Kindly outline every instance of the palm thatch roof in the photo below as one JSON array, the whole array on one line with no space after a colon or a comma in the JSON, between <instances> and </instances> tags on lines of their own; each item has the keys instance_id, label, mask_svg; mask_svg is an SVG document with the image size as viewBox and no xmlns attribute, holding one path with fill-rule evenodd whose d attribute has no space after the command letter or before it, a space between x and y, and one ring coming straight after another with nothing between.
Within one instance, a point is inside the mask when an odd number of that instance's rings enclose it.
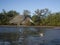
<instances>
[{"instance_id":1,"label":"palm thatch roof","mask_svg":"<svg viewBox=\"0 0 60 45\"><path fill-rule=\"evenodd\" d=\"M25 17L22 15L18 15L16 16L12 19L9 21L9 23L18 24L18 25L26 23L28 21L32 22L33 24L33 22L30 17Z\"/></svg>"}]
</instances>

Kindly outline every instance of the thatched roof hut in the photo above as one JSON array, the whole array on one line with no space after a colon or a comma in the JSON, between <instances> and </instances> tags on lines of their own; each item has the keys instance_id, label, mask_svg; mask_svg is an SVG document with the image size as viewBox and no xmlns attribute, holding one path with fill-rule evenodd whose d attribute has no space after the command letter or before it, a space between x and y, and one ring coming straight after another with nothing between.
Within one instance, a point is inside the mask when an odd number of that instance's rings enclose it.
<instances>
[{"instance_id":1,"label":"thatched roof hut","mask_svg":"<svg viewBox=\"0 0 60 45\"><path fill-rule=\"evenodd\" d=\"M29 21L33 23L33 22L30 17L26 17L26 18L22 15L18 15L16 16L8 22L11 24L13 23L14 24L21 25L19 24L25 25L23 24L27 23L27 21Z\"/></svg>"}]
</instances>

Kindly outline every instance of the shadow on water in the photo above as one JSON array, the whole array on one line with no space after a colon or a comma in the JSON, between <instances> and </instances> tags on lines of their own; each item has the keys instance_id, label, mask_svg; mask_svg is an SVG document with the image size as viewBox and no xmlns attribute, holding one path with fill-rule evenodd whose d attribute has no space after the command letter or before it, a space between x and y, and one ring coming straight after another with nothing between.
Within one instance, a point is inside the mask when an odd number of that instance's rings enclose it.
<instances>
[{"instance_id":1,"label":"shadow on water","mask_svg":"<svg viewBox=\"0 0 60 45\"><path fill-rule=\"evenodd\" d=\"M60 45L60 29L55 28L51 28L41 27L0 27L0 45Z\"/></svg>"}]
</instances>

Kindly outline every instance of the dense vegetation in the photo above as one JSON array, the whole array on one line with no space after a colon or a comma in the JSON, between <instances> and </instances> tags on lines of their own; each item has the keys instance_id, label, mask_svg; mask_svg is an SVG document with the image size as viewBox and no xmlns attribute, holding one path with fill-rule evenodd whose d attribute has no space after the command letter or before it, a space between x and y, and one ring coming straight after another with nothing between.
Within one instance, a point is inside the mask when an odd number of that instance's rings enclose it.
<instances>
[{"instance_id":1,"label":"dense vegetation","mask_svg":"<svg viewBox=\"0 0 60 45\"><path fill-rule=\"evenodd\" d=\"M9 24L9 20L11 19L18 14L20 13L17 12L12 10L7 12L3 9L3 12L0 13L0 25L5 25Z\"/></svg>"},{"instance_id":2,"label":"dense vegetation","mask_svg":"<svg viewBox=\"0 0 60 45\"><path fill-rule=\"evenodd\" d=\"M60 12L52 13L47 9L42 9L40 10L38 9L35 11L34 12L31 17L31 12L29 10L25 10L24 9L23 14L26 18L28 16L32 19L34 23L32 24L31 22L27 22L26 26L27 25L28 25L32 26L30 25L38 26L60 26ZM20 15L18 12L11 10L7 12L3 9L2 13L1 11L0 14L0 25L10 25L9 22L9 21L17 15Z\"/></svg>"}]
</instances>

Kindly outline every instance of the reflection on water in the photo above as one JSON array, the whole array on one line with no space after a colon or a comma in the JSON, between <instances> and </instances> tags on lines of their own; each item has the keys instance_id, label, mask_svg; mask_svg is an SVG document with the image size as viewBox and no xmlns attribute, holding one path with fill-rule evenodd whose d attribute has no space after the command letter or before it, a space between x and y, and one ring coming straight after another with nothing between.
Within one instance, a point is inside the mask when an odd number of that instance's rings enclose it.
<instances>
[{"instance_id":1,"label":"reflection on water","mask_svg":"<svg viewBox=\"0 0 60 45\"><path fill-rule=\"evenodd\" d=\"M40 33L40 36L43 37L45 35L42 33Z\"/></svg>"},{"instance_id":2,"label":"reflection on water","mask_svg":"<svg viewBox=\"0 0 60 45\"><path fill-rule=\"evenodd\" d=\"M60 29L56 28L49 28L35 27L17 27L19 28L15 27L0 27L0 45L60 45Z\"/></svg>"}]
</instances>

